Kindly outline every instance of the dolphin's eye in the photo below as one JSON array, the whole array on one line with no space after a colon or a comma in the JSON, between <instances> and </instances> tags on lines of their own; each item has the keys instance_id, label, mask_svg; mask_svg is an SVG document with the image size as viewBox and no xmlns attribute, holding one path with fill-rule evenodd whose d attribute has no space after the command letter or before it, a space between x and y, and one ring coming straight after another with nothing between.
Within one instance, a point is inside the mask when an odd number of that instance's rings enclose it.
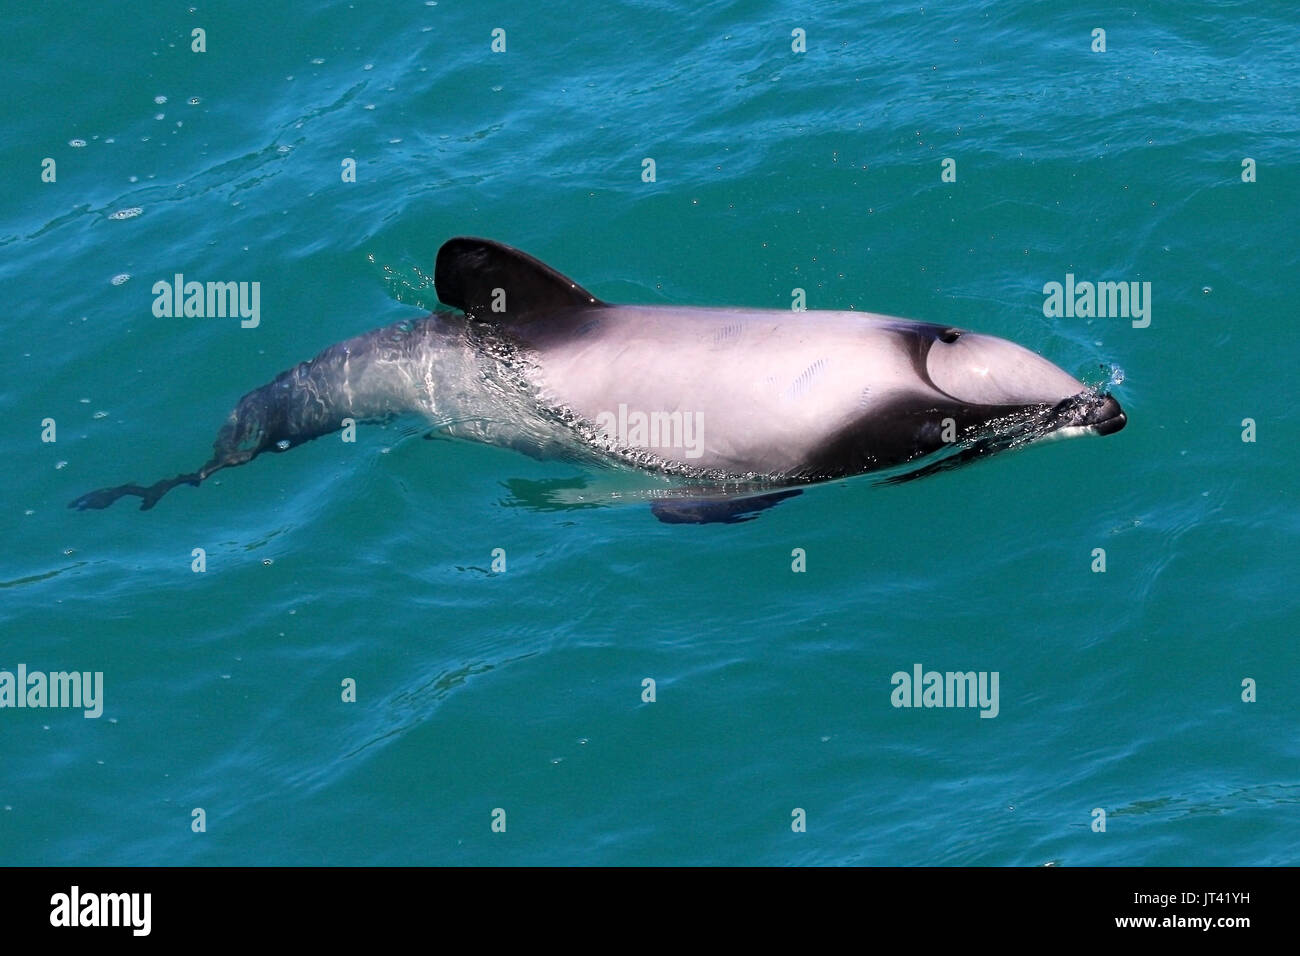
<instances>
[{"instance_id":1,"label":"dolphin's eye","mask_svg":"<svg viewBox=\"0 0 1300 956\"><path fill-rule=\"evenodd\" d=\"M943 342L947 344L954 343L962 334L962 330L953 328L949 328L939 333L938 338Z\"/></svg>"}]
</instances>

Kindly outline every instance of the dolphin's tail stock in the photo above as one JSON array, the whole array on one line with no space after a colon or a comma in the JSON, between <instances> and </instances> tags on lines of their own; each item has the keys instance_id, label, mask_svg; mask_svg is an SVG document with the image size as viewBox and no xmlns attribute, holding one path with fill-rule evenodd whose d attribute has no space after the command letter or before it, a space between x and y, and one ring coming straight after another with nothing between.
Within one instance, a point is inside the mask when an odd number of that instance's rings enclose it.
<instances>
[{"instance_id":1,"label":"dolphin's tail stock","mask_svg":"<svg viewBox=\"0 0 1300 956\"><path fill-rule=\"evenodd\" d=\"M132 495L142 498L140 510L150 510L170 489L183 484L196 486L219 470L245 464L264 451L283 451L342 428L347 417L359 423L385 420L406 409L399 396L382 387L385 376L367 374L378 365L392 363L404 355L421 323L404 321L337 344L243 396L217 434L211 459L196 471L162 479L148 486L131 483L88 492L68 504L78 510L106 508L122 497Z\"/></svg>"}]
</instances>

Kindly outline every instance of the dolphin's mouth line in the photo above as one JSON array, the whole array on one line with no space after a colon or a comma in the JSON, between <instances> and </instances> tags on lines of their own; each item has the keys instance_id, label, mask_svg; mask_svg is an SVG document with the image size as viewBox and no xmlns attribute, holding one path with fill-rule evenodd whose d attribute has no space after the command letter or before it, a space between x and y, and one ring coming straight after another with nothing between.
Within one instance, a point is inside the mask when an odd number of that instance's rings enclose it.
<instances>
[{"instance_id":1,"label":"dolphin's mouth line","mask_svg":"<svg viewBox=\"0 0 1300 956\"><path fill-rule=\"evenodd\" d=\"M1060 432L1067 435L1088 432L1104 436L1120 431L1127 424L1127 417L1119 403L1113 396L1093 389L1088 389L1063 401L1053 408L1046 423L1048 432Z\"/></svg>"},{"instance_id":2,"label":"dolphin's mouth line","mask_svg":"<svg viewBox=\"0 0 1300 956\"><path fill-rule=\"evenodd\" d=\"M986 450L1003 450L1046 439L1070 437L1085 434L1109 435L1122 429L1128 420L1116 398L1095 389L1086 389L1052 406L1044 405L1027 408L994 421L989 429L973 436L967 444L983 446Z\"/></svg>"}]
</instances>

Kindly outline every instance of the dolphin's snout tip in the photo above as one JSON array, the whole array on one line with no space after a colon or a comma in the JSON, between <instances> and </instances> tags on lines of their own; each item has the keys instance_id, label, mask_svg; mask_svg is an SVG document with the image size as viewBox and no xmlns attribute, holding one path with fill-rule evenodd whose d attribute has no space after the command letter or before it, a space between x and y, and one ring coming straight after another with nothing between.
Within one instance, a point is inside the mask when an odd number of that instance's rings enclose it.
<instances>
[{"instance_id":1,"label":"dolphin's snout tip","mask_svg":"<svg viewBox=\"0 0 1300 956\"><path fill-rule=\"evenodd\" d=\"M1127 417L1117 400L1112 396L1107 396L1105 400L1095 414L1095 422L1093 426L1095 433L1103 436L1115 433L1123 429L1127 422Z\"/></svg>"}]
</instances>

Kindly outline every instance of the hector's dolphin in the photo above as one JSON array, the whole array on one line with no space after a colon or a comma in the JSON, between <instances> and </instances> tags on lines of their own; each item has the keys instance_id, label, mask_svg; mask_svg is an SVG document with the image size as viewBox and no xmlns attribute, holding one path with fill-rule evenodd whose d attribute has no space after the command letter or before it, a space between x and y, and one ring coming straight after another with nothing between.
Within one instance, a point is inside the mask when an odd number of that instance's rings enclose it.
<instances>
[{"instance_id":1,"label":"hector's dolphin","mask_svg":"<svg viewBox=\"0 0 1300 956\"><path fill-rule=\"evenodd\" d=\"M220 469L246 463L264 451L281 451L356 423L416 412L450 435L518 449L532 455L620 463L673 480L653 496L655 513L666 522L736 520L796 493L791 486L906 466L889 481L914 477L1051 434L1114 433L1127 419L1116 399L1088 387L1050 362L1013 342L942 325L858 312L765 310L608 305L533 257L488 239L454 238L443 244L436 259L435 284L440 301L459 310L392 324L337 344L242 397L217 435L211 460L196 471L144 486L132 484L90 492L69 505L79 509L106 507L124 495L138 495L147 510L176 484L196 485Z\"/></svg>"}]
</instances>

